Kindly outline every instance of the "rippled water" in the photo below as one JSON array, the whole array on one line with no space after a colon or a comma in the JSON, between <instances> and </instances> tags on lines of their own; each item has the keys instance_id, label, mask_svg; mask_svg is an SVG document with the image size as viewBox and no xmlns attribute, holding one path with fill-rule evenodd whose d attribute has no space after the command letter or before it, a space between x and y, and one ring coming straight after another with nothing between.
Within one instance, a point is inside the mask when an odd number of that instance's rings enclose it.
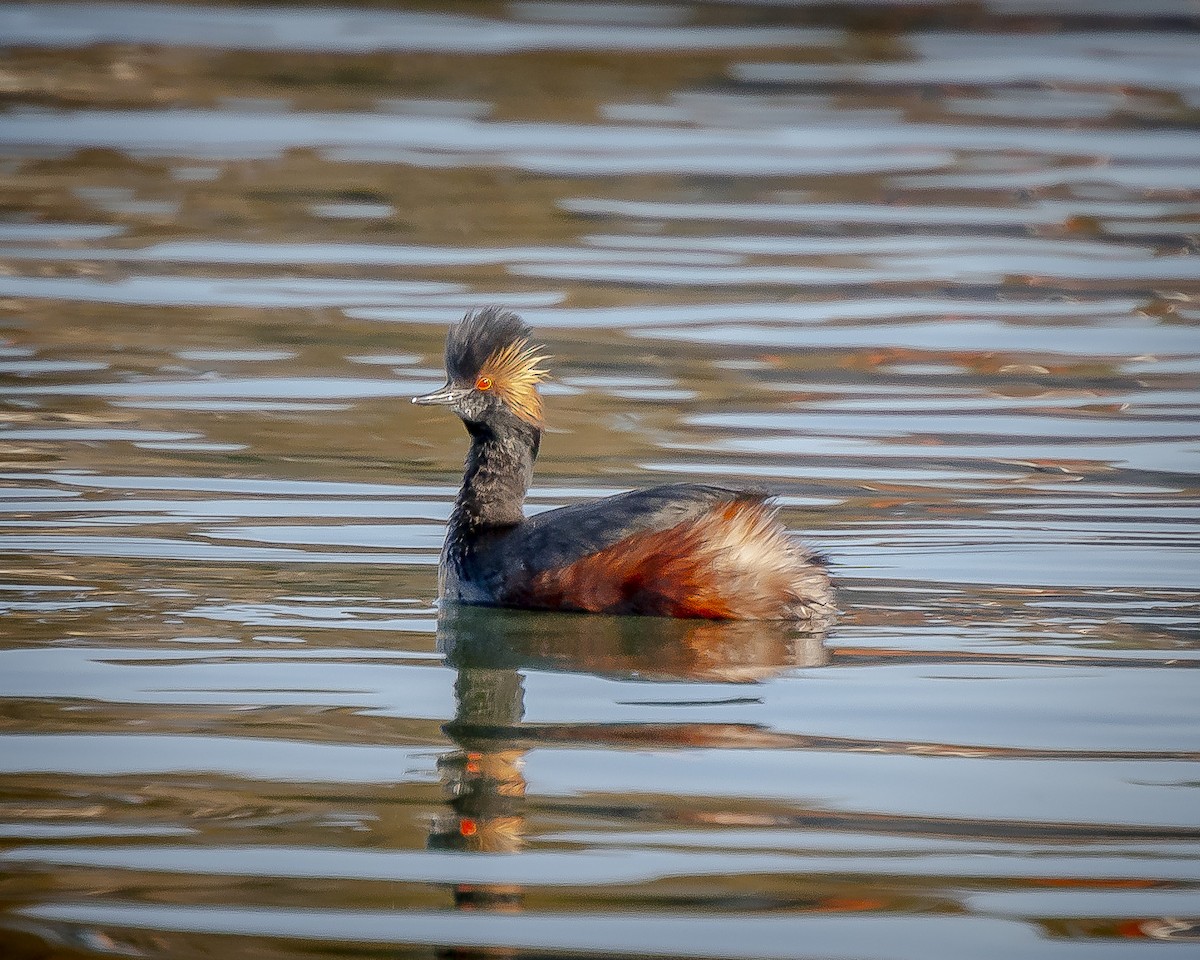
<instances>
[{"instance_id":1,"label":"rippled water","mask_svg":"<svg viewBox=\"0 0 1200 960\"><path fill-rule=\"evenodd\" d=\"M967 4L533 4L377 7L8 4L0 14L0 956L21 958L651 955L766 958L1113 957L1196 955L1200 926L1200 330L1200 16L1193 4L988 0ZM834 560L844 615L824 638L774 624L717 624L464 610L437 615L436 559L466 444L460 424L405 399L439 385L443 328L467 309L491 302L521 310L557 358L532 510L680 477L766 487L778 494L787 523Z\"/></svg>"}]
</instances>

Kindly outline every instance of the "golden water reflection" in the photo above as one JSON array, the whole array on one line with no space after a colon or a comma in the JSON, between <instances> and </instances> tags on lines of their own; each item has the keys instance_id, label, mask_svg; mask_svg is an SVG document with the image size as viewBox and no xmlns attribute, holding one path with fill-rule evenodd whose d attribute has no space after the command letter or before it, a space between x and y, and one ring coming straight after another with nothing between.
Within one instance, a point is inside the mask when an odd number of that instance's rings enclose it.
<instances>
[{"instance_id":1,"label":"golden water reflection","mask_svg":"<svg viewBox=\"0 0 1200 960\"><path fill-rule=\"evenodd\" d=\"M711 622L541 613L449 605L438 619L438 646L455 672L455 716L442 728L457 748L439 758L438 767L450 811L434 820L429 837L429 848L486 853L517 853L525 848L527 785L523 772L526 753L533 747L557 744L631 748L640 743L654 747L744 746L748 740L745 726L714 724L526 724L524 670L576 671L629 679L751 684L797 667L815 667L825 663L824 632L805 631L783 622ZM456 884L453 898L459 908L520 910L523 891L519 885Z\"/></svg>"}]
</instances>

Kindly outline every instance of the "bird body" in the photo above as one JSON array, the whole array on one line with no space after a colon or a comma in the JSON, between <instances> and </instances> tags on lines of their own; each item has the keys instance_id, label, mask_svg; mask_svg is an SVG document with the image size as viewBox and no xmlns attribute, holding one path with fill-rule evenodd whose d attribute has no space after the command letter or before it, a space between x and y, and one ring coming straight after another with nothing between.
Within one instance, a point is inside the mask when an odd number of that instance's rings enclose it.
<instances>
[{"instance_id":1,"label":"bird body","mask_svg":"<svg viewBox=\"0 0 1200 960\"><path fill-rule=\"evenodd\" d=\"M825 564L789 537L763 493L692 483L661 485L524 517L523 504L540 444L542 420L537 384L545 379L542 355L530 343L530 331L514 313L491 308L470 314L449 331L446 349L447 386L413 402L448 405L465 421L471 440L462 487L452 512L439 569L439 592L445 601L479 605L603 613L742 620L789 619L814 622L827 620L833 612L833 594Z\"/></svg>"}]
</instances>

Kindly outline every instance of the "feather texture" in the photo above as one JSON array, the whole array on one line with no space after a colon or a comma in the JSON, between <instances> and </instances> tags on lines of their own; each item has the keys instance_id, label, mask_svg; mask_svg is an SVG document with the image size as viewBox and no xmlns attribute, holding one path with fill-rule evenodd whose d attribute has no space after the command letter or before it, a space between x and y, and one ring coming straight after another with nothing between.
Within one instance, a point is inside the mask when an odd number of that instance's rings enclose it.
<instances>
[{"instance_id":1,"label":"feather texture","mask_svg":"<svg viewBox=\"0 0 1200 960\"><path fill-rule=\"evenodd\" d=\"M550 374L540 365L550 358L540 352L541 348L522 337L496 350L484 362L478 372L478 376L488 378L491 382L489 389L495 392L509 407L516 416L527 423L540 427L543 422L541 398L537 388Z\"/></svg>"},{"instance_id":2,"label":"feather texture","mask_svg":"<svg viewBox=\"0 0 1200 960\"><path fill-rule=\"evenodd\" d=\"M567 565L543 569L517 590L516 605L598 612L715 619L795 619L821 623L833 614L833 599L826 570L788 536L772 508L760 500L744 497L715 505L704 514L663 529L651 529L636 533Z\"/></svg>"}]
</instances>

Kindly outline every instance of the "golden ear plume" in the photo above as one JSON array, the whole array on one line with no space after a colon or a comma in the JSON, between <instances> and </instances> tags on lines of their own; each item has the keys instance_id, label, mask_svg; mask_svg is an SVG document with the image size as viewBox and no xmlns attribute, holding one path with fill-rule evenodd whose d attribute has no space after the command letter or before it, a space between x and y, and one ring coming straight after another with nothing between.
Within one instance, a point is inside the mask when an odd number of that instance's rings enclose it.
<instances>
[{"instance_id":1,"label":"golden ear plume","mask_svg":"<svg viewBox=\"0 0 1200 960\"><path fill-rule=\"evenodd\" d=\"M530 343L528 339L523 338L514 341L490 355L479 370L478 376L491 378L492 384L491 389L503 399L518 418L534 426L541 426L543 422L541 398L536 386L550 377L548 371L539 366L550 358L541 353L541 347Z\"/></svg>"}]
</instances>

